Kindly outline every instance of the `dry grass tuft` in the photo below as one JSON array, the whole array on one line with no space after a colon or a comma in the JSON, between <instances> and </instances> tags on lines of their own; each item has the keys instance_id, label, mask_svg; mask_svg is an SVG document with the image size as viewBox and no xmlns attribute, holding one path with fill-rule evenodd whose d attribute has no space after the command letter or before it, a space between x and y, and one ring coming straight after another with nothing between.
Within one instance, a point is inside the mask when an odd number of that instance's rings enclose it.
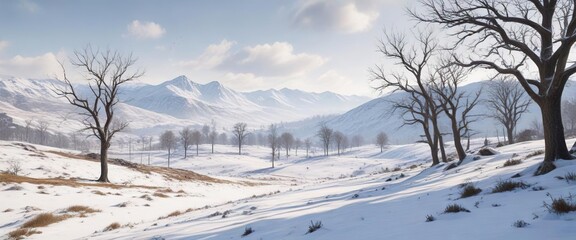
<instances>
[{"instance_id":1,"label":"dry grass tuft","mask_svg":"<svg viewBox=\"0 0 576 240\"><path fill-rule=\"evenodd\" d=\"M165 198L169 198L169 196L161 192L158 192L158 191L154 193L153 196L158 197Z\"/></svg>"},{"instance_id":2,"label":"dry grass tuft","mask_svg":"<svg viewBox=\"0 0 576 240\"><path fill-rule=\"evenodd\" d=\"M78 205L74 205L69 207L64 211L67 212L71 212L86 213L90 213L101 212L101 210L91 208L87 206Z\"/></svg>"},{"instance_id":3,"label":"dry grass tuft","mask_svg":"<svg viewBox=\"0 0 576 240\"><path fill-rule=\"evenodd\" d=\"M522 160L518 159L510 159L506 161L505 161L503 165L503 167L505 167L517 165L522 163Z\"/></svg>"},{"instance_id":4,"label":"dry grass tuft","mask_svg":"<svg viewBox=\"0 0 576 240\"><path fill-rule=\"evenodd\" d=\"M175 211L171 213L166 216L162 217L159 217L158 220L164 219L172 217L175 217L180 215L183 213L180 211Z\"/></svg>"},{"instance_id":5,"label":"dry grass tuft","mask_svg":"<svg viewBox=\"0 0 576 240\"><path fill-rule=\"evenodd\" d=\"M90 192L94 193L93 194L105 196L107 194L99 190L94 190Z\"/></svg>"},{"instance_id":6,"label":"dry grass tuft","mask_svg":"<svg viewBox=\"0 0 576 240\"><path fill-rule=\"evenodd\" d=\"M103 231L105 232L107 231L111 231L119 228L122 226L117 222L115 222L109 225L105 228L104 229Z\"/></svg>"},{"instance_id":7,"label":"dry grass tuft","mask_svg":"<svg viewBox=\"0 0 576 240\"><path fill-rule=\"evenodd\" d=\"M22 228L32 228L48 226L48 225L59 222L71 217L71 216L66 214L64 215L55 215L51 213L42 213L37 215L33 218L25 222L21 227Z\"/></svg>"},{"instance_id":8,"label":"dry grass tuft","mask_svg":"<svg viewBox=\"0 0 576 240\"><path fill-rule=\"evenodd\" d=\"M517 182L510 180L505 180L507 181L502 181L498 182L494 188L493 187L492 193L499 193L503 192L512 191L518 188L524 189L529 187L529 185L523 182Z\"/></svg>"},{"instance_id":9,"label":"dry grass tuft","mask_svg":"<svg viewBox=\"0 0 576 240\"><path fill-rule=\"evenodd\" d=\"M20 228L19 229L12 231L8 233L9 239L21 239L24 237L30 236L34 234L39 234L43 232L39 231L38 231L34 229Z\"/></svg>"}]
</instances>

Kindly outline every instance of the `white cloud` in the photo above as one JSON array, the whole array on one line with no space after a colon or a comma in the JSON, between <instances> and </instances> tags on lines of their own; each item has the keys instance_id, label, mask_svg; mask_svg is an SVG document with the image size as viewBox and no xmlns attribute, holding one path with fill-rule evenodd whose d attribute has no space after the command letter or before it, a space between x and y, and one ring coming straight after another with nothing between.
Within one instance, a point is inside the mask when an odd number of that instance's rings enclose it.
<instances>
[{"instance_id":1,"label":"white cloud","mask_svg":"<svg viewBox=\"0 0 576 240\"><path fill-rule=\"evenodd\" d=\"M133 20L127 27L129 37L130 36L132 36L141 39L154 39L162 37L166 32L166 30L160 25L156 23L152 22L141 22L138 20Z\"/></svg>"},{"instance_id":2,"label":"white cloud","mask_svg":"<svg viewBox=\"0 0 576 240\"><path fill-rule=\"evenodd\" d=\"M8 48L9 43L8 41L0 41L0 51L4 50L7 46Z\"/></svg>"},{"instance_id":3,"label":"white cloud","mask_svg":"<svg viewBox=\"0 0 576 240\"><path fill-rule=\"evenodd\" d=\"M6 60L0 60L0 73L18 77L33 78L51 78L60 73L61 73L61 69L57 59L57 56L53 53L50 52L45 54L38 56L27 57L18 55Z\"/></svg>"},{"instance_id":4,"label":"white cloud","mask_svg":"<svg viewBox=\"0 0 576 240\"><path fill-rule=\"evenodd\" d=\"M229 52L231 48L235 43L231 41L226 40L222 40L219 44L213 44L209 45L201 55L197 58L193 60L180 62L180 65L192 67L196 69L211 69L221 64L225 60L230 56Z\"/></svg>"},{"instance_id":5,"label":"white cloud","mask_svg":"<svg viewBox=\"0 0 576 240\"><path fill-rule=\"evenodd\" d=\"M305 53L294 53L294 49L291 44L284 42L274 42L276 43L258 45L251 47L247 47L227 58L219 67L221 69L238 73L252 73L261 76L273 77L280 76L285 77L298 76L302 75L323 65L326 60L321 56Z\"/></svg>"},{"instance_id":6,"label":"white cloud","mask_svg":"<svg viewBox=\"0 0 576 240\"><path fill-rule=\"evenodd\" d=\"M254 91L255 87L260 89L269 88L266 81L262 77L258 77L251 73L226 73L223 77L222 81L225 85L230 87L238 91Z\"/></svg>"},{"instance_id":7,"label":"white cloud","mask_svg":"<svg viewBox=\"0 0 576 240\"><path fill-rule=\"evenodd\" d=\"M378 18L379 14L375 7L378 5L374 1L366 0L344 0L340 1L328 0L317 0L313 1L301 1L300 4L294 14L294 21L297 26L314 29L335 31L345 33L352 33L364 31L370 29L374 21Z\"/></svg>"}]
</instances>

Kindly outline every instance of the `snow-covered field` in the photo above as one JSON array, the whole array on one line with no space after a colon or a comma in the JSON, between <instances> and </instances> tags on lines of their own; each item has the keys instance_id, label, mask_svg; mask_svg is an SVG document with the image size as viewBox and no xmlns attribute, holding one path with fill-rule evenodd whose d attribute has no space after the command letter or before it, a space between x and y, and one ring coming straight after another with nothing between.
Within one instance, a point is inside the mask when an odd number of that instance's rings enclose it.
<instances>
[{"instance_id":1,"label":"snow-covered field","mask_svg":"<svg viewBox=\"0 0 576 240\"><path fill-rule=\"evenodd\" d=\"M197 177L187 180L170 179L157 172L147 173L119 165L110 165L110 179L115 185L98 185L91 181L99 176L99 163L65 156L62 152L76 154L70 151L20 143L0 141L0 170L5 171L15 162L20 163L22 169L18 174L29 178L21 184L2 173L0 196L0 236L4 238L40 213L69 214L65 220L35 229L42 232L25 237L31 239L330 239L572 239L576 234L576 212L558 215L549 212L545 205L550 204L552 198L564 198L575 203L576 182L558 179L571 173L576 175L576 161L557 161L557 169L543 176L532 176L543 155L533 154L544 147L542 141L528 142L497 148L498 154L491 156L470 155L463 165L446 171L445 163L431 168L425 143L388 146L382 154L377 146L366 146L352 149L340 156L333 155L326 157L316 155L307 158L305 151L299 149L298 156L281 157L271 169L269 148L251 146L244 148L242 157L236 154L235 146L216 146L216 154L210 154L208 145L200 145L199 156L195 156L195 149L190 150L188 159L182 159L182 152L178 150L171 160L171 167L189 170L211 177ZM504 193L491 193L499 181L522 181L527 187ZM147 163L148 153L135 152L131 156L114 150L111 157ZM166 151L155 151L150 153L152 165L166 166ZM466 182L483 190L478 195L465 198L459 196ZM81 214L65 210L72 205L89 206L99 212ZM444 213L445 208L452 204L458 204L471 212ZM321 222L322 227L311 233L307 233L312 222ZM504 167L503 163L510 159L522 160L520 164ZM113 223L118 223L119 229L104 230ZM512 226L520 220L528 224L522 227ZM477 139L472 146L476 150L482 141ZM49 178L68 183L41 181ZM253 229L252 234L242 237L247 229ZM37 183L29 179L40 179Z\"/></svg>"}]
</instances>

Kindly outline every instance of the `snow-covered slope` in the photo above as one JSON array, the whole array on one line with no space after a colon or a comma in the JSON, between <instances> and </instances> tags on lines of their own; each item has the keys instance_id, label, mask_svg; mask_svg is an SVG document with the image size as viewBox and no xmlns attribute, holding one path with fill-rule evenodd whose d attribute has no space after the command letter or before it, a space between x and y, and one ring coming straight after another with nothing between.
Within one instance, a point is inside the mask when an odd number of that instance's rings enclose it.
<instances>
[{"instance_id":1,"label":"snow-covered slope","mask_svg":"<svg viewBox=\"0 0 576 240\"><path fill-rule=\"evenodd\" d=\"M575 232L576 211L560 214L550 212L544 205L561 198L576 206L576 181L562 179L576 172L576 161L556 161L557 168L548 174L541 176L531 175L544 156L539 152L543 147L543 141L526 142L498 148L493 156L470 156L463 165L444 171L445 165L431 167L424 144L388 146L383 153L376 145L350 149L341 156L292 156L278 160L276 168L271 168L268 159L268 148L247 147L243 156L234 155L234 146L216 146L216 154L210 154L210 146L201 146L199 156L182 159L182 151L175 151L172 165L229 181L219 182L198 180L178 181L168 179L155 172L149 174L122 166L111 165L110 177L117 185L97 186L85 180L97 178L97 162L69 158L68 151L18 143L0 141L0 146L5 150L0 156L0 169L8 169L12 162L20 162L25 183L5 176L0 194L3 203L0 215L0 237L4 237L41 213L51 213L58 216L69 214L67 219L46 226L34 228L40 232L27 237L31 239L316 239L344 240L349 239L506 239L553 239L558 240L573 239ZM525 186L506 192L494 192L495 187L503 181L522 182ZM482 190L476 195L464 198L460 194L465 184L470 184ZM164 151L152 151L152 164L160 166L166 164ZM79 214L67 209L75 205L88 206L100 212ZM455 204L464 208L470 212L444 213L447 207ZM320 228L308 233L311 221L323 223ZM504 167L505 162L511 159L519 160L519 164ZM477 150L483 139L475 139L471 145ZM126 153L115 151L114 157L127 157ZM116 222L118 228L106 228ZM254 230L246 237L247 229Z\"/></svg>"}]
</instances>

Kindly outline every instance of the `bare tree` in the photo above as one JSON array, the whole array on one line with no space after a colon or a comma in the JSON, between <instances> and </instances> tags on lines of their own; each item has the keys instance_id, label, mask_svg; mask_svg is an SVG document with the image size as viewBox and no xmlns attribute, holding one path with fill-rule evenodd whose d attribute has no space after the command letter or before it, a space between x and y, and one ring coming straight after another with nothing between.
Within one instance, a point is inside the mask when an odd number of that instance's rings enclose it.
<instances>
[{"instance_id":1,"label":"bare tree","mask_svg":"<svg viewBox=\"0 0 576 240\"><path fill-rule=\"evenodd\" d=\"M130 70L137 60L132 55L124 56L117 52L109 50L101 51L88 46L81 51L75 51L70 61L72 65L82 70L85 74L89 89L87 96L77 91L66 73L64 65L60 64L63 71L63 79L65 87L53 89L58 96L66 98L70 104L78 108L82 111L84 130L90 131L92 135L100 140L100 153L101 173L98 182L109 182L108 175L108 150L110 147L113 136L117 133L123 130L128 126L128 122L124 121L119 121L114 118L116 107L119 102L119 91L122 85L140 77L144 74L138 71L132 72Z\"/></svg>"},{"instance_id":2,"label":"bare tree","mask_svg":"<svg viewBox=\"0 0 576 240\"><path fill-rule=\"evenodd\" d=\"M310 138L306 138L304 141L304 145L306 149L306 157L309 157L309 152L311 148L312 144L312 142Z\"/></svg>"},{"instance_id":3,"label":"bare tree","mask_svg":"<svg viewBox=\"0 0 576 240\"><path fill-rule=\"evenodd\" d=\"M168 163L168 167L170 167L171 150L175 148L177 141L176 137L172 131L168 130L167 129L160 137L160 144L162 148L167 149L168 153L168 159L167 157Z\"/></svg>"},{"instance_id":4,"label":"bare tree","mask_svg":"<svg viewBox=\"0 0 576 240\"><path fill-rule=\"evenodd\" d=\"M332 138L333 133L334 131L325 124L327 123L322 123L321 122L320 127L316 135L319 137L323 147L324 151L324 155L327 156L329 155L329 149Z\"/></svg>"},{"instance_id":5,"label":"bare tree","mask_svg":"<svg viewBox=\"0 0 576 240\"><path fill-rule=\"evenodd\" d=\"M32 132L31 134L32 129L33 121L29 119L27 120L25 120L25 128L24 141L29 142L31 142L32 138Z\"/></svg>"},{"instance_id":6,"label":"bare tree","mask_svg":"<svg viewBox=\"0 0 576 240\"><path fill-rule=\"evenodd\" d=\"M232 132L238 145L238 150L240 156L241 154L241 149L245 139L248 134L247 129L247 125L248 124L240 122L242 123L237 123L233 126L233 130Z\"/></svg>"},{"instance_id":7,"label":"bare tree","mask_svg":"<svg viewBox=\"0 0 576 240\"><path fill-rule=\"evenodd\" d=\"M519 83L511 79L507 80L504 79L500 80L495 80L490 83L488 90L488 100L486 101L490 110L488 116L496 120L505 127L509 145L510 144L514 144L514 135L517 124L523 114L528 111L531 100L526 96L526 92L522 88Z\"/></svg>"},{"instance_id":8,"label":"bare tree","mask_svg":"<svg viewBox=\"0 0 576 240\"><path fill-rule=\"evenodd\" d=\"M421 0L423 13L411 12L414 17L422 22L442 24L457 40L456 47L467 47L468 59L455 58L462 66L492 69L497 73L515 78L531 98L540 108L544 132L545 146L544 160L536 172L537 175L545 174L555 169L554 160L559 159L574 159L567 149L562 119L561 102L563 90L568 80L576 71L575 58L571 55L576 39L576 9L573 1L538 1L534 0L524 1L493 0L489 1L459 0ZM535 69L537 73L536 78L532 78Z\"/></svg>"},{"instance_id":9,"label":"bare tree","mask_svg":"<svg viewBox=\"0 0 576 240\"><path fill-rule=\"evenodd\" d=\"M179 133L180 140L182 144L182 146L184 150L184 158L187 158L187 151L192 143L193 136L192 135L192 130L188 127L184 127Z\"/></svg>"},{"instance_id":10,"label":"bare tree","mask_svg":"<svg viewBox=\"0 0 576 240\"><path fill-rule=\"evenodd\" d=\"M192 142L196 147L196 156L200 155L199 154L199 145L202 141L202 133L196 130L191 133L191 138Z\"/></svg>"},{"instance_id":11,"label":"bare tree","mask_svg":"<svg viewBox=\"0 0 576 240\"><path fill-rule=\"evenodd\" d=\"M569 126L568 127L565 132L570 135L572 135L576 134L576 99L572 98L573 99L563 101L562 106L562 115L564 119L563 119L565 126Z\"/></svg>"},{"instance_id":12,"label":"bare tree","mask_svg":"<svg viewBox=\"0 0 576 240\"><path fill-rule=\"evenodd\" d=\"M302 145L303 143L301 139L297 138L296 139L294 142L295 155L298 156L298 150Z\"/></svg>"},{"instance_id":13,"label":"bare tree","mask_svg":"<svg viewBox=\"0 0 576 240\"><path fill-rule=\"evenodd\" d=\"M478 120L478 115L472 114L472 110L476 107L479 102L479 98L482 91L481 89L477 91L472 95L465 92L460 87L466 79L468 72L465 68L451 63L446 63L437 69L432 77L434 79L433 90L438 101L445 114L450 121L454 144L459 159L459 163L463 161L467 155L462 143L462 137L465 137L470 128L470 124Z\"/></svg>"},{"instance_id":14,"label":"bare tree","mask_svg":"<svg viewBox=\"0 0 576 240\"><path fill-rule=\"evenodd\" d=\"M216 142L218 135L218 133L214 130L212 130L208 136L208 140L211 145L211 152L213 155L214 151L214 146Z\"/></svg>"},{"instance_id":15,"label":"bare tree","mask_svg":"<svg viewBox=\"0 0 576 240\"><path fill-rule=\"evenodd\" d=\"M202 135L206 142L207 143L208 143L210 132L211 134L211 127L206 124L204 125L203 126L201 130Z\"/></svg>"},{"instance_id":16,"label":"bare tree","mask_svg":"<svg viewBox=\"0 0 576 240\"><path fill-rule=\"evenodd\" d=\"M354 135L351 140L352 146L355 147L359 147L363 145L364 145L364 138L360 135Z\"/></svg>"},{"instance_id":17,"label":"bare tree","mask_svg":"<svg viewBox=\"0 0 576 240\"><path fill-rule=\"evenodd\" d=\"M228 144L228 137L226 133L222 133L218 135L218 140L220 143L221 144Z\"/></svg>"},{"instance_id":18,"label":"bare tree","mask_svg":"<svg viewBox=\"0 0 576 240\"><path fill-rule=\"evenodd\" d=\"M388 137L385 132L381 132L377 134L376 139L376 143L379 147L380 145L381 152L382 154L385 145L388 144Z\"/></svg>"},{"instance_id":19,"label":"bare tree","mask_svg":"<svg viewBox=\"0 0 576 240\"><path fill-rule=\"evenodd\" d=\"M335 131L332 136L333 140L333 141L336 145L337 151L339 157L344 146L346 137L343 133L339 131Z\"/></svg>"},{"instance_id":20,"label":"bare tree","mask_svg":"<svg viewBox=\"0 0 576 240\"><path fill-rule=\"evenodd\" d=\"M272 164L272 168L276 167L275 166L275 162L276 150L279 144L278 128L277 125L273 124L271 124L268 129L268 143L271 149Z\"/></svg>"},{"instance_id":21,"label":"bare tree","mask_svg":"<svg viewBox=\"0 0 576 240\"><path fill-rule=\"evenodd\" d=\"M285 149L286 153L286 157L290 156L289 155L289 152L293 146L294 142L294 138L292 134L287 132L284 132L280 137L280 141L283 148Z\"/></svg>"},{"instance_id":22,"label":"bare tree","mask_svg":"<svg viewBox=\"0 0 576 240\"><path fill-rule=\"evenodd\" d=\"M433 71L430 66L429 62L438 50L438 44L431 32L427 33L420 31L414 35L415 43L411 45L404 34L391 34L385 33L385 38L381 40L378 49L381 54L390 59L397 61L404 71L400 72L389 72L388 68L381 65L376 66L370 70L373 80L378 83L376 90L380 91L391 90L395 92L399 91L407 93L409 97L398 101L394 101L392 107L393 111L398 111L402 116L404 121L403 126L420 125L430 149L433 166L440 163L438 155L439 150L443 161L446 161L446 156L443 144L443 141L438 122L438 116L441 111L441 109L435 101L431 87L431 79L425 79L425 75Z\"/></svg>"}]
</instances>

